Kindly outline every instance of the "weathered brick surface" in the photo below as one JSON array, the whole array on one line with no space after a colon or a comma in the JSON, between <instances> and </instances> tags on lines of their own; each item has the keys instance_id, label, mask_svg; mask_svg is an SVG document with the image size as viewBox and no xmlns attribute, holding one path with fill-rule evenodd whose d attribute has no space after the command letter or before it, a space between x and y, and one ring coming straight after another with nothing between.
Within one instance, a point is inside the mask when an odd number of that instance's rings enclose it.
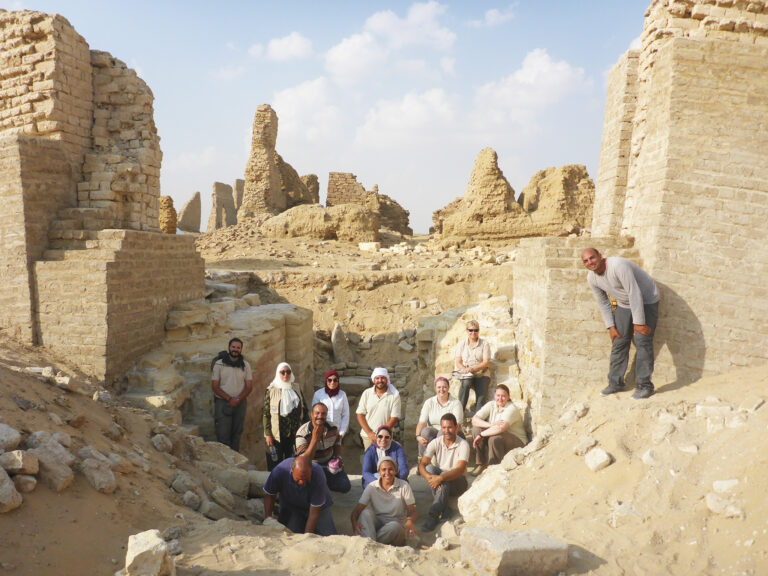
<instances>
[{"instance_id":1,"label":"weathered brick surface","mask_svg":"<svg viewBox=\"0 0 768 576\"><path fill-rule=\"evenodd\" d=\"M765 287L768 259L764 228L768 212L768 135L761 127L768 122L768 6L765 2L657 1L651 3L645 23L634 85L620 71L621 61L610 78L609 101L620 99L614 93L637 99L634 111L608 106L605 126L614 134L604 135L600 181L593 224L594 231L613 232L618 224L621 234L634 236L639 254L663 291L657 340L662 343L657 361L657 380L688 382L704 375L768 360L768 291ZM624 149L630 140L624 197L620 171L615 169L618 148Z\"/></svg>"},{"instance_id":2,"label":"weathered brick surface","mask_svg":"<svg viewBox=\"0 0 768 576\"><path fill-rule=\"evenodd\" d=\"M355 204L365 207L378 215L380 226L411 236L413 232L409 225L409 212L388 196L379 193L377 184L371 191L366 191L362 184L357 181L356 175L349 173L329 172L326 206L330 207L345 204Z\"/></svg>"},{"instance_id":3,"label":"weathered brick surface","mask_svg":"<svg viewBox=\"0 0 768 576\"><path fill-rule=\"evenodd\" d=\"M233 190L231 186L220 182L214 182L212 196L212 205L206 232L210 233L218 229L237 224L237 210L233 194Z\"/></svg>"},{"instance_id":4,"label":"weathered brick surface","mask_svg":"<svg viewBox=\"0 0 768 576\"><path fill-rule=\"evenodd\" d=\"M176 234L177 228L177 214L174 207L172 197L168 196L161 196L159 204L159 223L161 232L168 234Z\"/></svg>"}]
</instances>

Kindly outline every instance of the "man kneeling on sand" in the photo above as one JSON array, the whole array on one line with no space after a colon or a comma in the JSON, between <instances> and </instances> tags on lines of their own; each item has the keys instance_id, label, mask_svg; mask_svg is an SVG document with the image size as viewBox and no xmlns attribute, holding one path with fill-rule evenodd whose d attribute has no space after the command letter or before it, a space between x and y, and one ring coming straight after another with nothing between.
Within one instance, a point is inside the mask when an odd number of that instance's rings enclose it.
<instances>
[{"instance_id":1,"label":"man kneeling on sand","mask_svg":"<svg viewBox=\"0 0 768 576\"><path fill-rule=\"evenodd\" d=\"M432 491L433 497L433 503L429 509L429 516L422 527L426 531L433 531L440 520L447 520L453 515L453 511L448 507L448 500L450 496L458 496L465 492L468 486L467 479L463 476L466 472L470 449L468 442L457 435L458 427L456 417L451 413L445 413L440 420L442 434L429 443L419 464L419 472L427 481ZM430 464L433 456L436 461L437 466Z\"/></svg>"},{"instance_id":2,"label":"man kneeling on sand","mask_svg":"<svg viewBox=\"0 0 768 576\"><path fill-rule=\"evenodd\" d=\"M378 465L379 478L367 485L351 516L351 521L355 534L370 538L381 543L399 546L404 544L407 537L416 536L415 523L417 517L414 494L408 482L398 478L398 464L393 458L386 456L379 460Z\"/></svg>"}]
</instances>

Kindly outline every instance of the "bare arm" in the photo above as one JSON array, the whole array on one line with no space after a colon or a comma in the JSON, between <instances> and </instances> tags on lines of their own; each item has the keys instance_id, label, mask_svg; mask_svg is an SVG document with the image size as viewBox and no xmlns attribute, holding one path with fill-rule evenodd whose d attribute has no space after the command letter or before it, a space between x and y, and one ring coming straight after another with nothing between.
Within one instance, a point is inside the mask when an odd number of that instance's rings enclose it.
<instances>
[{"instance_id":1,"label":"bare arm","mask_svg":"<svg viewBox=\"0 0 768 576\"><path fill-rule=\"evenodd\" d=\"M415 524L418 517L415 504L407 505L407 517L405 523L406 531L406 535L412 537L417 535Z\"/></svg>"},{"instance_id":2,"label":"bare arm","mask_svg":"<svg viewBox=\"0 0 768 576\"><path fill-rule=\"evenodd\" d=\"M309 513L305 527L305 533L309 534L311 533L315 533L316 528L322 508L315 506L310 506Z\"/></svg>"},{"instance_id":3,"label":"bare arm","mask_svg":"<svg viewBox=\"0 0 768 576\"><path fill-rule=\"evenodd\" d=\"M274 508L276 497L269 494L265 494L264 501L265 518L273 517Z\"/></svg>"},{"instance_id":4,"label":"bare arm","mask_svg":"<svg viewBox=\"0 0 768 576\"><path fill-rule=\"evenodd\" d=\"M368 424L364 414L357 414L357 419L359 424L361 428L366 434L373 444L376 440L375 437L375 433L373 432Z\"/></svg>"}]
</instances>

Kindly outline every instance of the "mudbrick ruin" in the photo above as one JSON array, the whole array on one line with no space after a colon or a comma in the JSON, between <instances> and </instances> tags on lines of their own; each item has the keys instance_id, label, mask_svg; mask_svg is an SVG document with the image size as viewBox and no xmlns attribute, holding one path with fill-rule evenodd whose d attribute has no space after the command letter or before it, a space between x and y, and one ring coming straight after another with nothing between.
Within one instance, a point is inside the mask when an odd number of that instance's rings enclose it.
<instances>
[{"instance_id":1,"label":"mudbrick ruin","mask_svg":"<svg viewBox=\"0 0 768 576\"><path fill-rule=\"evenodd\" d=\"M609 73L600 162L594 181L581 164L540 169L516 198L491 148L479 151L463 197L435 211L429 237L412 236L408 211L374 187L368 192L353 173L329 172L326 206L322 206L317 175L301 175L276 152L278 116L269 105L258 106L253 125L251 153L240 180L213 183L213 207L203 234L199 192L176 214L171 197L160 196L161 153L149 87L119 59L91 48L63 16L28 11L0 12L0 194L6 210L0 224L0 264L5 287L0 314L0 572L14 574L212 575L217 573L368 574L378 569L417 574L762 574L768 570L766 429L768 370L768 249L764 229L768 209L768 2L721 0L652 0L647 12L639 49L626 52ZM264 513L265 455L262 421L265 393L279 362L288 362L308 401L330 367L338 370L353 413L375 366L386 366L403 403L401 438L411 464L416 461L414 428L435 376L449 376L467 320L477 320L492 350L491 380L508 386L530 441L478 475L457 503L459 515L399 549L353 537L349 514L360 496L359 427L353 416L344 444L345 468L354 480L350 494L334 494L333 514L340 535L321 538L291 534ZM642 402L598 394L607 367L605 332L579 256L589 246L636 261L657 280L662 302L655 343L657 395ZM255 369L240 452L215 442L210 362L233 336L244 340L244 357ZM429 487L413 468L409 478L422 519L431 503Z\"/></svg>"}]
</instances>

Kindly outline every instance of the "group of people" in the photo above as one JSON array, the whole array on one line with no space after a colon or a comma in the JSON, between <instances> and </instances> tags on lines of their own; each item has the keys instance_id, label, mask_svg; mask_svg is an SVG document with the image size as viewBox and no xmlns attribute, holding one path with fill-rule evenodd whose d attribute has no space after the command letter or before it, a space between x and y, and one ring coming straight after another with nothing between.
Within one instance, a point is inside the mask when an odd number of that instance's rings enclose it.
<instances>
[{"instance_id":1,"label":"group of people","mask_svg":"<svg viewBox=\"0 0 768 576\"><path fill-rule=\"evenodd\" d=\"M265 393L263 423L270 475L265 485L265 513L294 531L331 535L337 532L329 509L333 503L331 492L347 493L352 486L343 466L342 441L349 428L350 408L337 371L329 370L325 375L324 386L314 394L310 412L289 364L282 362ZM477 475L488 466L499 463L509 451L527 444L527 437L521 414L511 400L507 385L496 385L491 401L484 401L490 383L489 370L491 357L489 343L479 336L479 324L473 320L466 324L467 337L460 341L455 351L455 376L460 379L459 399L450 395L450 380L441 376L434 381L435 396L424 402L415 431L419 457L418 470L430 487L433 498L423 530L433 531L439 522L454 516L448 500L461 494L469 487L466 476L471 448L475 451L475 468L469 473ZM373 386L363 392L356 410L364 451L362 477L364 491L350 518L355 533L389 544L402 545L408 536L416 535L416 511L414 494L408 482L409 469L404 448L393 438L402 415L400 394L390 381L386 368L376 368L371 375ZM646 398L655 392L650 379L653 368L652 338L658 313L658 292L652 278L637 266L621 258L605 259L592 247L583 251L581 260L590 272L587 278L600 307L612 342L609 385L602 393L610 395L623 389L630 342L633 336L637 349L637 388L634 398ZM235 337L212 367L217 439L238 451L245 413L246 398L252 391L252 368L242 357L242 342ZM471 390L476 394L475 410L471 417L471 443L461 431ZM274 514L279 495L279 513Z\"/></svg>"}]
</instances>

